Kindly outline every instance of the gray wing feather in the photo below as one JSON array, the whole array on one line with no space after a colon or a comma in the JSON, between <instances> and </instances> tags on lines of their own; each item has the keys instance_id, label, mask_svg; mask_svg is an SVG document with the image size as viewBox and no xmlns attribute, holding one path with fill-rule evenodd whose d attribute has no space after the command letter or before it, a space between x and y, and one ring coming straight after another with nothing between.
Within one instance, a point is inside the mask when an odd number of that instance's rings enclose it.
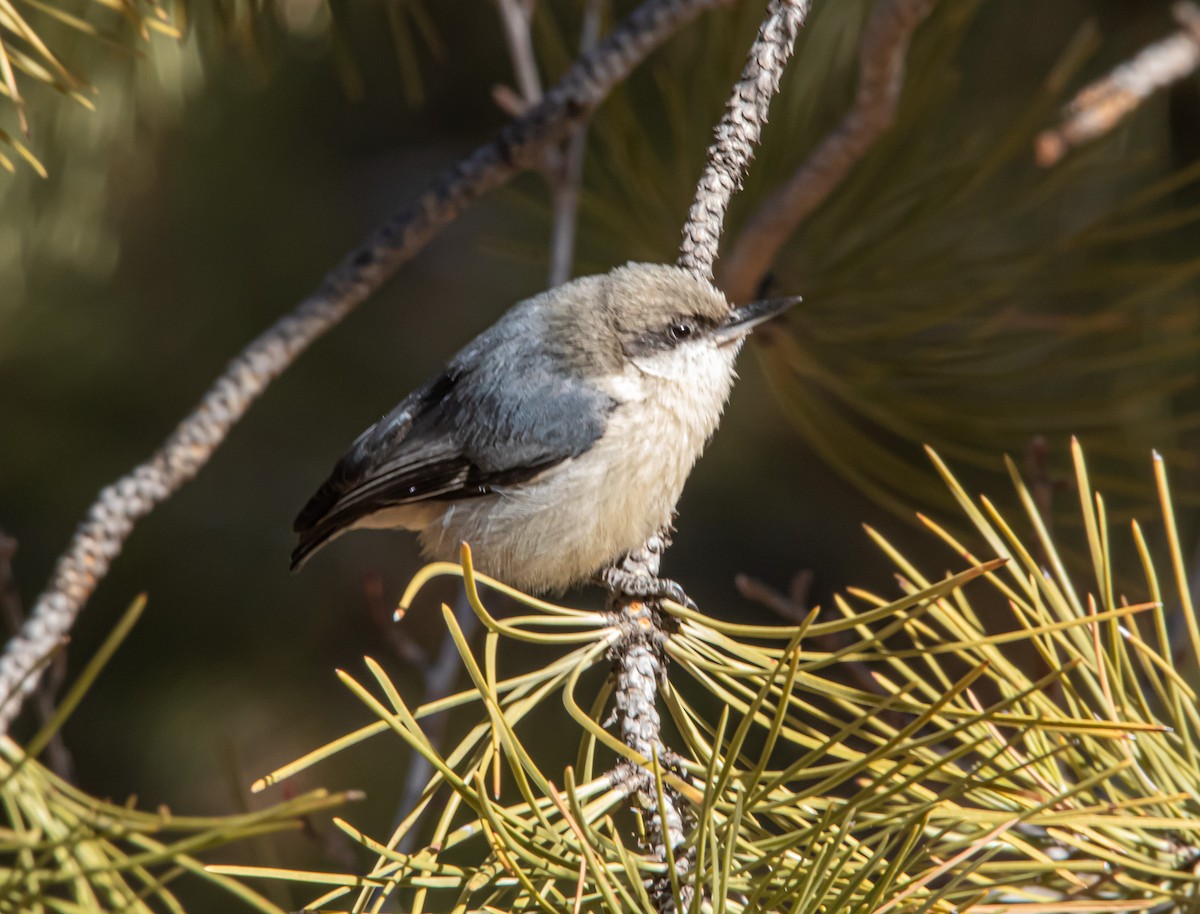
<instances>
[{"instance_id":1,"label":"gray wing feather","mask_svg":"<svg viewBox=\"0 0 1200 914\"><path fill-rule=\"evenodd\" d=\"M292 558L293 569L333 536L364 517L386 508L423 501L478 497L503 486L518 484L562 461L583 454L601 435L615 402L574 375L552 353L532 348L516 334L525 328L511 320L501 321L457 355L444 372L420 387L354 442L296 519L294 529L301 537Z\"/></svg>"}]
</instances>

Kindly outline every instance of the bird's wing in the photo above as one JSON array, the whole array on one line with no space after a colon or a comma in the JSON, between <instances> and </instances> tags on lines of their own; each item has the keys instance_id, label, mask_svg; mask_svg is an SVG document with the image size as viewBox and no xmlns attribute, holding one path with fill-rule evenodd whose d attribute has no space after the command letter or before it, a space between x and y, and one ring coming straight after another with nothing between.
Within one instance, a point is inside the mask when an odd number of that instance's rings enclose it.
<instances>
[{"instance_id":1,"label":"bird's wing","mask_svg":"<svg viewBox=\"0 0 1200 914\"><path fill-rule=\"evenodd\" d=\"M477 497L527 480L558 463L585 452L602 433L613 401L553 367L544 356L519 360L492 359L468 365L452 363L446 371L416 391L356 440L296 519L294 529L301 537L293 556L293 569L333 536L367 516L388 508L425 501Z\"/></svg>"}]
</instances>

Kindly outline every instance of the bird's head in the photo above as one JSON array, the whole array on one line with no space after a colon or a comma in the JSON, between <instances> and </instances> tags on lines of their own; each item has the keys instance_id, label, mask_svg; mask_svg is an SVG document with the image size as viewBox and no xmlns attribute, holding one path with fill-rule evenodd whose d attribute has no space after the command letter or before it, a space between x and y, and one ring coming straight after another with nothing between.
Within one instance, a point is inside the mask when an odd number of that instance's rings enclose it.
<instances>
[{"instance_id":1,"label":"bird's head","mask_svg":"<svg viewBox=\"0 0 1200 914\"><path fill-rule=\"evenodd\" d=\"M587 280L585 300L573 303L571 318L580 323L575 333L579 345L594 353L601 353L610 370L632 367L652 377L683 380L699 371L732 371L733 362L747 335L755 326L779 314L800 300L795 298L765 300L734 308L712 284L675 265L631 263Z\"/></svg>"}]
</instances>

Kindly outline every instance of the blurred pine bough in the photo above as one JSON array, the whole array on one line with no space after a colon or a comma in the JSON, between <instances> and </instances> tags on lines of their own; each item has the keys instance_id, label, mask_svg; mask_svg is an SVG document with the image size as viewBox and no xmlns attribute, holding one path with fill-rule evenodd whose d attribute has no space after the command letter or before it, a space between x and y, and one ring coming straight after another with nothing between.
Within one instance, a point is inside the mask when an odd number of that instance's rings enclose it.
<instances>
[{"instance_id":1,"label":"blurred pine bough","mask_svg":"<svg viewBox=\"0 0 1200 914\"><path fill-rule=\"evenodd\" d=\"M343 5L307 0L0 0L0 213L0 321L23 306L30 274L61 269L102 281L113 272L120 254L119 220L125 207L155 182L164 137L214 73L229 64L248 63L242 78L261 83L289 53L319 51L332 59L340 82L351 97L361 92L362 84ZM353 18L363 12L391 35L407 101L416 106L424 100L420 60L440 55L441 40L420 0L386 0L357 6Z\"/></svg>"},{"instance_id":2,"label":"blurred pine bough","mask_svg":"<svg viewBox=\"0 0 1200 914\"><path fill-rule=\"evenodd\" d=\"M141 615L146 600L139 596L76 679L51 716L24 748L7 736L0 739L0 911L27 914L47 912L124 912L142 914L183 911L175 892L181 879L206 882L248 910L282 914L284 909L237 879L206 872L201 857L226 845L303 827L306 817L323 813L360 797L356 792L331 793L320 788L258 809L227 816L181 816L164 807L154 812L140 811L133 798L121 805L88 795L41 764L37 757L84 697L92 683Z\"/></svg>"}]
</instances>

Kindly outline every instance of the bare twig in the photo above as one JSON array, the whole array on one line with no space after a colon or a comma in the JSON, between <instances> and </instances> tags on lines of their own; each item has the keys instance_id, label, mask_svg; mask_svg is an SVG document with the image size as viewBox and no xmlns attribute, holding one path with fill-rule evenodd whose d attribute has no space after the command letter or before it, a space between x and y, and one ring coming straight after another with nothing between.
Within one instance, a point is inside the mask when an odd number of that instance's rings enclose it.
<instances>
[{"instance_id":1,"label":"bare twig","mask_svg":"<svg viewBox=\"0 0 1200 914\"><path fill-rule=\"evenodd\" d=\"M17 542L3 533L0 529L0 615L11 630L16 631L24 621L24 611L12 569L12 561L17 551Z\"/></svg>"},{"instance_id":2,"label":"bare twig","mask_svg":"<svg viewBox=\"0 0 1200 914\"><path fill-rule=\"evenodd\" d=\"M568 281L572 273L578 218L578 212L588 125L586 118L572 127L565 145L559 174L552 187L554 214L550 262L549 285L553 287ZM586 54L593 50L600 38L602 0L587 0L580 37L580 54Z\"/></svg>"},{"instance_id":3,"label":"bare twig","mask_svg":"<svg viewBox=\"0 0 1200 914\"><path fill-rule=\"evenodd\" d=\"M740 186L783 71L810 6L809 0L772 0L709 150L709 162L700 180L683 234L678 265L710 282L726 210L733 195ZM665 677L667 624L651 605L616 591L610 595L609 609L622 635L613 648L616 714L623 742L647 760L657 760L667 771L673 767L674 756L663 744L657 702L659 684ZM695 884L694 858L686 843L687 807L680 794L658 781L643 767L623 762L615 773L633 793L645 815L648 852L660 863L674 862L673 871L649 881L647 890L658 912L674 912L679 904L689 911L697 893L707 889ZM625 559L623 568L640 576L657 577L661 555L667 544L665 532Z\"/></svg>"},{"instance_id":4,"label":"bare twig","mask_svg":"<svg viewBox=\"0 0 1200 914\"><path fill-rule=\"evenodd\" d=\"M552 195L553 220L548 287L559 286L570 278L573 266L580 189L588 120L584 118L571 127L565 144L549 146L545 149L542 170ZM496 101L507 111L523 111L541 101L542 93L531 35L531 28L534 3L521 0L497 0L509 52L520 97L500 87L495 93ZM601 22L600 0L588 0L581 29L580 54L585 55L592 51L598 42Z\"/></svg>"},{"instance_id":5,"label":"bare twig","mask_svg":"<svg viewBox=\"0 0 1200 914\"><path fill-rule=\"evenodd\" d=\"M1200 65L1200 8L1191 2L1178 2L1171 9L1182 30L1149 46L1101 79L1085 87L1064 109L1062 123L1039 134L1035 142L1035 162L1044 167L1051 167L1061 160L1068 151L1108 133L1154 93L1193 74Z\"/></svg>"},{"instance_id":6,"label":"bare twig","mask_svg":"<svg viewBox=\"0 0 1200 914\"><path fill-rule=\"evenodd\" d=\"M813 571L806 569L798 572L793 576L786 594L776 590L760 580L740 573L735 579L735 585L742 596L765 607L787 622L798 626L804 622L810 611L809 598L814 578ZM839 663L839 667L850 674L863 691L872 694L884 694L878 681L866 663L843 659ZM851 643L852 638L847 632L811 636L811 640L821 651L836 652Z\"/></svg>"},{"instance_id":7,"label":"bare twig","mask_svg":"<svg viewBox=\"0 0 1200 914\"><path fill-rule=\"evenodd\" d=\"M1050 467L1050 444L1043 435L1034 435L1027 444L1025 454L1025 464L1029 479L1029 489L1040 517L1047 530L1052 532L1054 528L1054 515L1053 506L1056 493L1066 487L1064 481L1053 476ZM1043 567L1052 567L1043 545L1040 562Z\"/></svg>"},{"instance_id":8,"label":"bare twig","mask_svg":"<svg viewBox=\"0 0 1200 914\"><path fill-rule=\"evenodd\" d=\"M0 530L0 615L11 633L17 632L26 619L12 564L18 543ZM34 706L39 720L43 725L52 718L57 706L57 698L67 677L67 654L65 650L53 651L47 666L47 674L42 679L34 695ZM50 769L66 781L73 781L74 761L60 730L56 730L46 744L45 759Z\"/></svg>"},{"instance_id":9,"label":"bare twig","mask_svg":"<svg viewBox=\"0 0 1200 914\"><path fill-rule=\"evenodd\" d=\"M369 618L377 633L402 663L416 670L424 670L429 660L428 653L420 643L410 635L406 627L398 624L396 605L385 595L382 577L376 573L369 573L362 576L362 591L366 602Z\"/></svg>"},{"instance_id":10,"label":"bare twig","mask_svg":"<svg viewBox=\"0 0 1200 914\"><path fill-rule=\"evenodd\" d=\"M784 245L802 223L839 186L862 157L893 124L904 84L905 64L912 35L932 9L937 0L878 0L864 27L859 50L859 78L854 105L785 184L761 204L740 232L725 261L720 284L730 301L736 304L751 300Z\"/></svg>"},{"instance_id":11,"label":"bare twig","mask_svg":"<svg viewBox=\"0 0 1200 914\"><path fill-rule=\"evenodd\" d=\"M363 578L363 591L371 621L398 659L421 678L423 702L430 703L449 696L461 675L462 665L455 639L444 633L437 652L430 652L411 636L399 617L394 603L385 597L380 575L370 574ZM427 758L419 753L412 753L392 826L393 832L417 804L429 781L433 768ZM479 620L463 589L454 602L455 619L465 640L472 640L479 627ZM449 715L442 713L428 719L424 729L425 736L431 745L439 748L444 738ZM397 846L398 852L405 853L415 850L415 842L421 838L421 831L415 828L407 831Z\"/></svg>"},{"instance_id":12,"label":"bare twig","mask_svg":"<svg viewBox=\"0 0 1200 914\"><path fill-rule=\"evenodd\" d=\"M786 621L796 625L801 624L809 612L809 596L814 576L811 570L806 569L796 573L791 582L788 594L781 593L760 580L744 574L736 575L735 585L742 596L767 608Z\"/></svg>"},{"instance_id":13,"label":"bare twig","mask_svg":"<svg viewBox=\"0 0 1200 914\"><path fill-rule=\"evenodd\" d=\"M515 0L497 0L510 57L513 65L518 91L526 107L530 107L542 99L543 92L532 44L531 27L534 4Z\"/></svg>"},{"instance_id":14,"label":"bare twig","mask_svg":"<svg viewBox=\"0 0 1200 914\"><path fill-rule=\"evenodd\" d=\"M416 201L381 227L326 277L316 292L251 343L229 365L197 407L148 461L102 491L59 561L52 581L37 601L21 632L8 642L0 659L0 732L6 732L21 703L8 697L29 694L37 680L29 674L51 646L64 636L138 521L198 472L257 397L312 342L348 314L477 198L508 181L521 170L539 166L542 150L563 137L571 125L587 115L654 48L698 14L727 0L648 0L592 52L579 60L541 103L505 127L497 137L440 175Z\"/></svg>"},{"instance_id":15,"label":"bare twig","mask_svg":"<svg viewBox=\"0 0 1200 914\"><path fill-rule=\"evenodd\" d=\"M366 591L372 619L402 661L421 675L423 703L430 703L451 695L463 671L462 661L455 640L446 631L436 653L425 651L395 620L395 607L383 599L378 577L366 580ZM393 833L417 805L429 782L434 767L422 753L410 753L409 761L391 829ZM463 590L454 601L455 620L467 641L473 639L481 623ZM426 719L423 731L428 742L439 748L444 740L450 712L443 712ZM419 827L407 831L395 848L400 853L412 853L423 836ZM382 888L375 891L370 904L379 905L381 896L389 896L392 890Z\"/></svg>"},{"instance_id":16,"label":"bare twig","mask_svg":"<svg viewBox=\"0 0 1200 914\"><path fill-rule=\"evenodd\" d=\"M699 277L711 281L728 204L740 187L767 118L770 101L777 92L784 67L791 55L798 32L807 17L811 4L810 0L772 0L723 117L715 129L715 139L708 151L708 164L698 183L696 194L685 224L677 264Z\"/></svg>"}]
</instances>

